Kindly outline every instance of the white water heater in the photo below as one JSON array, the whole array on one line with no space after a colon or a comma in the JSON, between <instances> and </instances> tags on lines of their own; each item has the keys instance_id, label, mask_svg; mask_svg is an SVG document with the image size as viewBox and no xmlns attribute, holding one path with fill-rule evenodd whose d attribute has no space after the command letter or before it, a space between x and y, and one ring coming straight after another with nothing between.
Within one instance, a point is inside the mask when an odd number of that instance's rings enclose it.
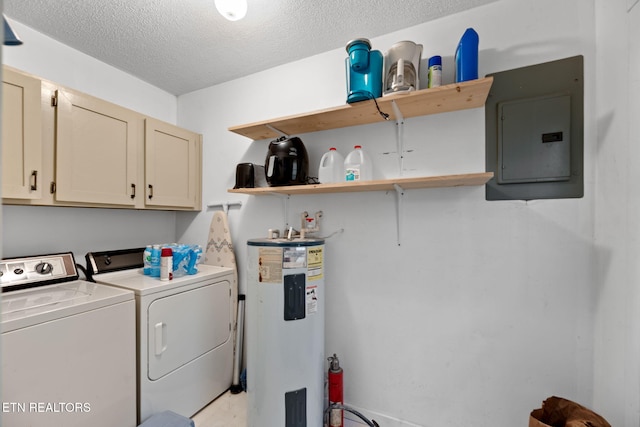
<instances>
[{"instance_id":1,"label":"white water heater","mask_svg":"<svg viewBox=\"0 0 640 427\"><path fill-rule=\"evenodd\" d=\"M325 364L324 341L324 239L273 239L254 239L248 241L248 273L246 307L246 331L248 427L323 427L324 374Z\"/></svg>"}]
</instances>

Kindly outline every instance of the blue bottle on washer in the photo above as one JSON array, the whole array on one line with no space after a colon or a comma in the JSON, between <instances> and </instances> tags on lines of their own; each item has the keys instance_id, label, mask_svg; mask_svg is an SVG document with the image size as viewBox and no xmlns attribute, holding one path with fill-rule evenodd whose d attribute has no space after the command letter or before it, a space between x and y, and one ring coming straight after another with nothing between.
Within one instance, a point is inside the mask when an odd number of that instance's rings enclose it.
<instances>
[{"instance_id":1,"label":"blue bottle on washer","mask_svg":"<svg viewBox=\"0 0 640 427\"><path fill-rule=\"evenodd\" d=\"M143 274L146 275L151 275L151 257L152 247L151 245L147 245L143 253Z\"/></svg>"},{"instance_id":2,"label":"blue bottle on washer","mask_svg":"<svg viewBox=\"0 0 640 427\"><path fill-rule=\"evenodd\" d=\"M455 56L456 72L455 79L456 83L477 79L478 77L478 57L479 37L476 31L472 28L468 28L463 35L456 50Z\"/></svg>"},{"instance_id":3,"label":"blue bottle on washer","mask_svg":"<svg viewBox=\"0 0 640 427\"><path fill-rule=\"evenodd\" d=\"M368 39L361 38L350 41L347 45L346 49L349 55L345 60L347 85L347 103L352 103L375 98L382 96L382 74L383 56L381 52L376 50L371 50L371 45Z\"/></svg>"},{"instance_id":4,"label":"blue bottle on washer","mask_svg":"<svg viewBox=\"0 0 640 427\"><path fill-rule=\"evenodd\" d=\"M160 277L160 272L161 250L161 245L152 245L151 251L150 262L150 268L149 272L151 277Z\"/></svg>"}]
</instances>

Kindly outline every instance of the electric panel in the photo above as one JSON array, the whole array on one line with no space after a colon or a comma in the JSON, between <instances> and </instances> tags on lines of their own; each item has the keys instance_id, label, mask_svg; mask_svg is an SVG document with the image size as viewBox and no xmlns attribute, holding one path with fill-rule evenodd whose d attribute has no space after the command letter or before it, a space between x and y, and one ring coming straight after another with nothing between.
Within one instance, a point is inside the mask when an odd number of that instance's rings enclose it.
<instances>
[{"instance_id":1,"label":"electric panel","mask_svg":"<svg viewBox=\"0 0 640 427\"><path fill-rule=\"evenodd\" d=\"M494 172L494 177L486 185L486 200L521 200L583 197L583 56L577 56L556 61L490 74L494 79L485 107L486 129L486 170Z\"/></svg>"}]
</instances>

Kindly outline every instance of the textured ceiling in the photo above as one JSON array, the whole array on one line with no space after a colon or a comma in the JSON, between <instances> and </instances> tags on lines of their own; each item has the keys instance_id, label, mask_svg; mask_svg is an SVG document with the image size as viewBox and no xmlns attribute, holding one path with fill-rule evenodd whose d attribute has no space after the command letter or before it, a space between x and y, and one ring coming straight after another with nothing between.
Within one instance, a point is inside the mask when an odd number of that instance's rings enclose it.
<instances>
[{"instance_id":1,"label":"textured ceiling","mask_svg":"<svg viewBox=\"0 0 640 427\"><path fill-rule=\"evenodd\" d=\"M246 18L235 22L228 21L216 12L213 0L3 0L6 17L26 25L61 42L176 95L186 93L344 46L351 39L362 37L371 38L488 3L495 0L249 0Z\"/></svg>"}]
</instances>

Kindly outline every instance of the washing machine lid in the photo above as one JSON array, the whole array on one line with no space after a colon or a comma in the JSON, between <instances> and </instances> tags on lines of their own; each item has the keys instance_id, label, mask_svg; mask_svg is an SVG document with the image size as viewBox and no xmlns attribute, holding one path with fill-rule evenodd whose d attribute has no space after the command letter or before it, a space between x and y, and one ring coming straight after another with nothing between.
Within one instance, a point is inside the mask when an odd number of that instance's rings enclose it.
<instances>
[{"instance_id":1,"label":"washing machine lid","mask_svg":"<svg viewBox=\"0 0 640 427\"><path fill-rule=\"evenodd\" d=\"M0 260L0 284L2 289L1 324L3 333L73 315L133 299L135 295L131 292L104 286L78 279L78 273L72 252L51 254L7 258Z\"/></svg>"},{"instance_id":2,"label":"washing machine lid","mask_svg":"<svg viewBox=\"0 0 640 427\"><path fill-rule=\"evenodd\" d=\"M99 283L131 290L138 296L143 296L174 289L181 287L190 285L201 282L208 282L224 276L233 273L234 269L226 267L213 266L204 264L197 265L198 273L179 277L166 281L162 281L158 278L144 275L141 268L93 275L93 279Z\"/></svg>"},{"instance_id":3,"label":"washing machine lid","mask_svg":"<svg viewBox=\"0 0 640 427\"><path fill-rule=\"evenodd\" d=\"M80 280L70 282L34 287L3 293L1 305L1 324L3 333L35 325L78 314L134 299L134 292Z\"/></svg>"}]
</instances>

